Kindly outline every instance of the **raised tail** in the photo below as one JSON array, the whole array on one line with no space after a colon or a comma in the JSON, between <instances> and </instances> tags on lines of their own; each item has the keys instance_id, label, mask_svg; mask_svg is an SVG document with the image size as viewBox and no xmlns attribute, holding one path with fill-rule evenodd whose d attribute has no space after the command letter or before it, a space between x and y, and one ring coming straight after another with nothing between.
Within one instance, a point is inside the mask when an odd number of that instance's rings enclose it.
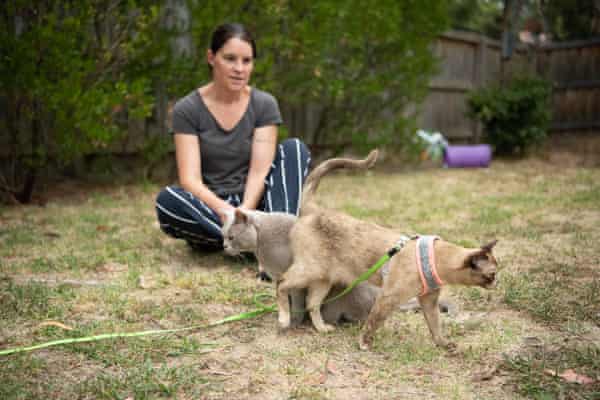
<instances>
[{"instance_id":1,"label":"raised tail","mask_svg":"<svg viewBox=\"0 0 600 400\"><path fill-rule=\"evenodd\" d=\"M370 169L375 163L378 156L378 150L376 149L370 152L368 156L364 159L337 158L333 158L325 160L312 170L305 180L302 192L301 208L301 212L310 201L317 189L322 177L333 170L342 168L357 169Z\"/></svg>"}]
</instances>

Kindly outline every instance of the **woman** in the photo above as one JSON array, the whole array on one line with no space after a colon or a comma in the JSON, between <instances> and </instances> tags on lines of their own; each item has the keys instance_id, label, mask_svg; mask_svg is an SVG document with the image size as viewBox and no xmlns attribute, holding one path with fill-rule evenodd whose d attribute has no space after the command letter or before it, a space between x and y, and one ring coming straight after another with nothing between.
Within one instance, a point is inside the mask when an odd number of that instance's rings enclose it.
<instances>
[{"instance_id":1,"label":"woman","mask_svg":"<svg viewBox=\"0 0 600 400\"><path fill-rule=\"evenodd\" d=\"M241 24L223 24L214 31L207 54L207 61L212 74L212 80L181 99L174 106L172 119L178 176L181 187L167 187L157 196L156 207L161 229L172 237L185 239L196 250L222 250L221 227L225 212L234 208L257 209L269 212L278 211L298 214L301 187L310 161L310 154L305 145L296 139L289 139L277 146L277 128L283 122L275 97L248 85L256 56L256 45L250 33Z\"/></svg>"}]
</instances>

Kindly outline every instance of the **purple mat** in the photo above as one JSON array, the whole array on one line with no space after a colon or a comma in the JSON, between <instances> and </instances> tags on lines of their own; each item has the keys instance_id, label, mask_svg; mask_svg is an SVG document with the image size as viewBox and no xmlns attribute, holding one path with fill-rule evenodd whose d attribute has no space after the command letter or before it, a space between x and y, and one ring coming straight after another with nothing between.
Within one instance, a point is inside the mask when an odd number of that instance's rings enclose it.
<instances>
[{"instance_id":1,"label":"purple mat","mask_svg":"<svg viewBox=\"0 0 600 400\"><path fill-rule=\"evenodd\" d=\"M446 147L444 155L444 164L448 167L452 168L469 167L488 167L491 161L491 146L484 144L479 145L457 145L459 146L451 145Z\"/></svg>"}]
</instances>

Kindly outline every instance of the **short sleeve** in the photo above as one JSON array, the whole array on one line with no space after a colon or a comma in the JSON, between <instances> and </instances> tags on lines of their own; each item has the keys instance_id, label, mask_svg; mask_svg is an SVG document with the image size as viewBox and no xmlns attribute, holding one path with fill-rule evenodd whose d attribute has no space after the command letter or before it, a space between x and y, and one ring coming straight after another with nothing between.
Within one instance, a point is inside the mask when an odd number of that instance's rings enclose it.
<instances>
[{"instance_id":1,"label":"short sleeve","mask_svg":"<svg viewBox=\"0 0 600 400\"><path fill-rule=\"evenodd\" d=\"M257 117L256 124L256 128L271 125L279 125L283 122L277 100L276 100L274 96L264 92L261 93L259 112Z\"/></svg>"},{"instance_id":2,"label":"short sleeve","mask_svg":"<svg viewBox=\"0 0 600 400\"><path fill-rule=\"evenodd\" d=\"M196 130L193 121L190 114L185 107L185 103L181 102L177 102L173 108L171 125L172 129L171 133L196 134Z\"/></svg>"}]
</instances>

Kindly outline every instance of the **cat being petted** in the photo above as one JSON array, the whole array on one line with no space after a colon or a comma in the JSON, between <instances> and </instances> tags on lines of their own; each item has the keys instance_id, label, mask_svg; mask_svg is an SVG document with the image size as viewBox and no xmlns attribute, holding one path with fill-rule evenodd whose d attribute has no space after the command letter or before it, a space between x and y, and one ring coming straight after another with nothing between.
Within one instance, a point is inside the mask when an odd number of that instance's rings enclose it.
<instances>
[{"instance_id":1,"label":"cat being petted","mask_svg":"<svg viewBox=\"0 0 600 400\"><path fill-rule=\"evenodd\" d=\"M269 213L253 210L238 209L234 211L227 212L222 229L224 250L229 255L238 255L243 252L250 252L255 254L259 265L259 273L263 272L276 282L292 263L293 257L289 242L289 233L297 219L295 215L278 212ZM377 291L364 285L360 285L350 293L343 297L325 305L330 323L336 323L342 320L356 321L365 319L375 299ZM322 177L334 169L345 168L366 169L373 165L377 156L376 149L365 160L357 160L345 158L328 159L317 166L307 177L304 186L301 203L305 204L308 199L313 196ZM304 317L306 291L291 291L290 296L293 326L301 323ZM357 302L361 303L362 307L356 307Z\"/></svg>"},{"instance_id":2,"label":"cat being petted","mask_svg":"<svg viewBox=\"0 0 600 400\"><path fill-rule=\"evenodd\" d=\"M254 253L259 263L259 272L265 272L272 279L277 280L292 262L292 256L289 246L289 231L298 218L294 215L280 212L269 213L253 210L238 209L226 213L226 219L222 229L224 241L223 245L226 254L235 256L245 252Z\"/></svg>"},{"instance_id":3,"label":"cat being petted","mask_svg":"<svg viewBox=\"0 0 600 400\"><path fill-rule=\"evenodd\" d=\"M267 213L263 212L238 209L234 212L226 214L227 222L224 226L224 248L226 253L234 256L244 252L251 252L255 254L259 264L259 271L268 274L271 279L277 282L293 262L293 256L289 241L289 232L298 217L284 213ZM324 319L331 324L337 324L343 322L358 322L365 321L381 289L364 281L343 297L323 304L321 310ZM306 315L305 304L306 290L302 289L290 292L290 297L293 327L301 324ZM331 298L342 291L344 287L334 287L330 294Z\"/></svg>"}]
</instances>

